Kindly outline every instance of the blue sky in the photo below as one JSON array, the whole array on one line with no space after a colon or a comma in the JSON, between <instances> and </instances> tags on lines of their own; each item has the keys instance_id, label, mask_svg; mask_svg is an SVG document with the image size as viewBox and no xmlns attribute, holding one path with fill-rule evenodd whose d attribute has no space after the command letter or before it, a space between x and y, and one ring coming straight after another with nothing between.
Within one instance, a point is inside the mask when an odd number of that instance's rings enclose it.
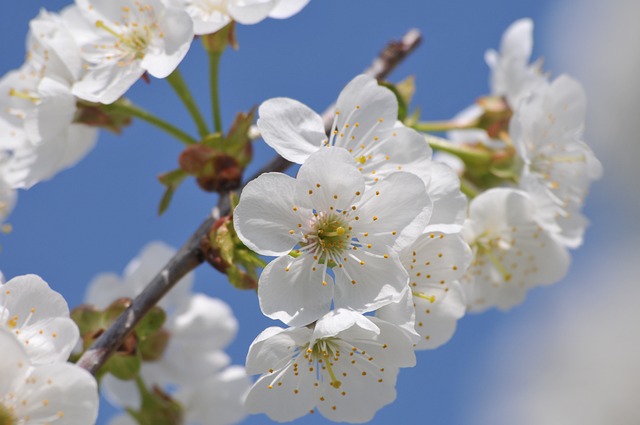
<instances>
[{"instance_id":1,"label":"blue sky","mask_svg":"<svg viewBox=\"0 0 640 425\"><path fill-rule=\"evenodd\" d=\"M393 82L415 74L418 90L413 102L427 119L446 119L488 91L488 71L482 56L487 48L497 47L503 30L514 20L524 17L534 18L536 43L534 57L548 55L541 47L552 25L548 12L552 1L468 0L431 1L419 0L315 0L298 15L285 21L269 20L254 26L238 26L239 51L227 51L222 60L220 87L225 127L229 125L235 114L274 96L292 97L320 111L333 102L344 85L367 66L389 39L401 37L409 28L419 28L424 36L423 46L389 77ZM25 273L37 273L64 295L72 307L82 302L86 284L100 271L120 272L148 241L158 239L179 247L216 203L215 196L200 192L193 181L187 181L177 194L169 211L159 218L155 211L163 190L155 176L176 167L182 144L138 121L119 136L102 132L97 147L77 166L19 195L18 205L10 219L15 231L1 238L0 268L8 278ZM524 305L507 314L492 312L463 318L452 341L438 350L418 353L418 367L400 372L397 402L381 410L372 423L379 424L410 420L433 424L468 424L468 408L478 403L479 396L490 389L492 370L502 368L491 356L492 346L504 332L540 314L550 313L544 299L553 295L554 288L535 291ZM196 288L231 304L240 322L240 334L229 350L236 364L242 364L249 344L263 328L275 324L261 315L254 292L237 292L215 271L202 266L196 273ZM22 62L28 22L42 6L57 11L69 2L54 0L38 2L33 0L12 3L11 16L0 29L0 74L18 67ZM139 82L128 95L137 103L193 132L193 125L165 81L154 80L149 84ZM207 59L200 45L196 42L180 68L208 118ZM257 141L253 170L276 154L270 148ZM586 248L574 254L574 269L588 256L590 240L603 233L589 234ZM247 424L269 423L265 416L249 418ZM324 419L305 417L296 423L325 423ZM100 424L104 424L110 410L103 403ZM558 74L553 62L546 61L546 68Z\"/></svg>"}]
</instances>

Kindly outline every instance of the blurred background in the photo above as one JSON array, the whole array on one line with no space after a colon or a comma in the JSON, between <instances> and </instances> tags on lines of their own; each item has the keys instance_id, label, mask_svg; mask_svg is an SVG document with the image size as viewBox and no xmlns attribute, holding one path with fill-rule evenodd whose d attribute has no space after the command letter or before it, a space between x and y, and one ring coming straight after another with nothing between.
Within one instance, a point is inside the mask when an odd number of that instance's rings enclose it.
<instances>
[{"instance_id":1,"label":"blurred background","mask_svg":"<svg viewBox=\"0 0 640 425\"><path fill-rule=\"evenodd\" d=\"M530 16L535 21L533 58L544 57L546 70L555 76L566 72L584 82L590 105L586 139L604 164L605 177L593 185L585 212L592 222L583 247L573 253L573 265L567 277L556 285L532 291L524 304L507 313L493 311L463 318L451 342L436 350L418 353L418 366L400 373L397 402L380 410L372 424L411 421L432 424L471 425L640 424L640 313L635 296L640 296L640 225L640 191L638 187L640 152L640 81L640 3L635 0L483 0L400 0L312 0L309 6L293 18L237 28L240 51L227 51L222 60L220 89L226 128L236 114L275 96L294 97L320 112L333 101L346 83L367 66L390 39L399 38L410 28L419 28L425 42L389 79L396 82L415 74L418 89L413 102L425 119L447 119L488 91L488 69L483 60L485 49L498 47L503 30L514 20ZM160 218L155 212L163 190L155 176L176 167L182 144L139 121L118 136L102 131L98 145L79 165L21 194L9 221L15 229L8 235L0 235L0 268L7 278L26 273L38 273L73 306L82 303L86 285L97 273L108 271L121 273L128 262L151 240L161 240L178 248L217 202L214 196L202 193L191 180L180 188L168 212ZM274 323L260 314L255 293L235 291L216 271L204 266L196 271L196 288L231 304L240 323L240 333L228 351L236 364L242 364L253 337ZM22 64L28 21L43 7L56 12L70 2L61 0L33 1L13 2L0 29L0 75ZM165 81L153 80L148 84L139 81L129 95L135 102L192 131L192 122ZM208 113L207 57L196 42L181 67L207 117ZM249 174L276 154L263 143L256 141L255 162ZM105 424L114 411L103 402L99 424ZM246 424L269 424L267 416L248 417ZM301 418L297 423L326 423L320 416Z\"/></svg>"}]
</instances>

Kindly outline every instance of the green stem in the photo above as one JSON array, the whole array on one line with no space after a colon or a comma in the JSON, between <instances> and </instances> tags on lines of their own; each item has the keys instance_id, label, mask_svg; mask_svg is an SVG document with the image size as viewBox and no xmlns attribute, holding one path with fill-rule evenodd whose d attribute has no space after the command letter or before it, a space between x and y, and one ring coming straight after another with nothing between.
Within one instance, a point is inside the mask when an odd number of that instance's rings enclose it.
<instances>
[{"instance_id":1,"label":"green stem","mask_svg":"<svg viewBox=\"0 0 640 425\"><path fill-rule=\"evenodd\" d=\"M429 135L425 135L425 137L430 146L434 149L449 153L458 157L467 164L484 165L490 164L492 159L492 154L488 151L461 144L455 144L445 139Z\"/></svg>"},{"instance_id":2,"label":"green stem","mask_svg":"<svg viewBox=\"0 0 640 425\"><path fill-rule=\"evenodd\" d=\"M102 108L107 111L116 111L145 121L157 127L176 138L184 144L189 145L197 143L195 139L185 132L142 108L131 103L120 101L109 105L103 105Z\"/></svg>"},{"instance_id":3,"label":"green stem","mask_svg":"<svg viewBox=\"0 0 640 425\"><path fill-rule=\"evenodd\" d=\"M222 54L219 52L209 52L210 74L210 84L213 119L215 132L222 133L222 125L220 105L219 94L219 67Z\"/></svg>"},{"instance_id":4,"label":"green stem","mask_svg":"<svg viewBox=\"0 0 640 425\"><path fill-rule=\"evenodd\" d=\"M209 132L208 127L191 93L178 68L176 68L167 78L169 83L183 103L191 115L197 127L200 137L206 136Z\"/></svg>"},{"instance_id":5,"label":"green stem","mask_svg":"<svg viewBox=\"0 0 640 425\"><path fill-rule=\"evenodd\" d=\"M418 122L412 126L415 130L423 132L442 132L454 130L459 130L476 128L478 122L473 121L466 123L462 123L455 121L431 121L427 122Z\"/></svg>"},{"instance_id":6,"label":"green stem","mask_svg":"<svg viewBox=\"0 0 640 425\"><path fill-rule=\"evenodd\" d=\"M471 199L475 198L479 194L479 190L471 183L466 179L461 177L460 182L460 188L461 192Z\"/></svg>"}]
</instances>

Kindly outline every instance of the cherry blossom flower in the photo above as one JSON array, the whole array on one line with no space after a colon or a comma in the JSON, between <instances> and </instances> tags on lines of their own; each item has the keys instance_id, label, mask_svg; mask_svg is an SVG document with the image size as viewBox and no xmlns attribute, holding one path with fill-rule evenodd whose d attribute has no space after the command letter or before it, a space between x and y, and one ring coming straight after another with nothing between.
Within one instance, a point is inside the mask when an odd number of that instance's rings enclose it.
<instances>
[{"instance_id":1,"label":"cherry blossom flower","mask_svg":"<svg viewBox=\"0 0 640 425\"><path fill-rule=\"evenodd\" d=\"M247 394L252 384L243 367L237 366L231 366L219 372L205 377L189 386L180 387L174 396L180 403L183 408L184 420L186 425L231 425L242 421L246 416L244 402ZM108 425L136 425L138 424L130 415L122 414L111 419Z\"/></svg>"},{"instance_id":2,"label":"cherry blossom flower","mask_svg":"<svg viewBox=\"0 0 640 425\"><path fill-rule=\"evenodd\" d=\"M141 292L151 280L166 264L175 253L175 249L162 242L154 241L146 245L141 251L126 267L122 278L114 273L102 273L95 277L88 285L85 301L101 309L108 307L114 300L124 297L133 298ZM159 302L159 306L169 313L175 311L184 299L189 297L193 283L193 274L189 273L179 281L169 293Z\"/></svg>"},{"instance_id":3,"label":"cherry blossom flower","mask_svg":"<svg viewBox=\"0 0 640 425\"><path fill-rule=\"evenodd\" d=\"M183 3L194 22L194 34L199 35L214 33L233 21L246 25L259 23L268 17L282 19L288 18L296 14L308 4L309 0L173 0Z\"/></svg>"},{"instance_id":4,"label":"cherry blossom flower","mask_svg":"<svg viewBox=\"0 0 640 425\"><path fill-rule=\"evenodd\" d=\"M602 167L591 150L582 140L586 110L586 96L581 85L570 77L562 75L523 101L510 123L510 135L519 155L524 163L520 179L520 187L532 195L544 214L545 222L548 227L559 227L558 235L568 247L575 248L581 244L587 221L580 212L592 181L601 177Z\"/></svg>"},{"instance_id":5,"label":"cherry blossom flower","mask_svg":"<svg viewBox=\"0 0 640 425\"><path fill-rule=\"evenodd\" d=\"M246 417L245 398L253 383L242 366L231 366L218 373L213 374L201 380L194 385L181 387L176 394L176 399L181 403L185 410L185 419L188 424L199 425L228 425L237 423Z\"/></svg>"},{"instance_id":6,"label":"cherry blossom flower","mask_svg":"<svg viewBox=\"0 0 640 425\"><path fill-rule=\"evenodd\" d=\"M506 310L522 302L528 290L533 287L557 282L567 273L570 257L565 247L542 226L537 207L533 199L524 192L514 189L500 188L489 190L474 198L470 205L469 218L465 224L464 235L474 254L474 259L468 271L462 280L469 311L480 312L493 307Z\"/></svg>"},{"instance_id":7,"label":"cherry blossom flower","mask_svg":"<svg viewBox=\"0 0 640 425\"><path fill-rule=\"evenodd\" d=\"M539 85L544 83L546 79L541 70L541 62L529 63L533 47L533 23L531 19L525 18L516 21L507 28L502 38L499 52L492 49L486 52L485 59L491 70L491 77L490 82L492 94L496 96L504 96L512 109L517 110L520 100Z\"/></svg>"},{"instance_id":8,"label":"cherry blossom flower","mask_svg":"<svg viewBox=\"0 0 640 425\"><path fill-rule=\"evenodd\" d=\"M266 143L273 148L282 156L290 161L303 164L310 155L326 146L336 146L348 150L366 179L367 184L371 184L396 171L405 171L417 174L428 185L430 178L430 167L431 149L420 134L397 123L398 105L395 95L388 89L379 85L375 79L366 75L359 75L348 84L340 94L336 103L336 109L330 139L326 136L323 121L320 115L298 101L286 98L276 98L265 101L259 108L259 118L257 124Z\"/></svg>"},{"instance_id":9,"label":"cherry blossom flower","mask_svg":"<svg viewBox=\"0 0 640 425\"><path fill-rule=\"evenodd\" d=\"M245 187L234 213L234 225L241 240L251 249L261 254L280 257L267 265L260 278L258 292L262 313L274 319L278 319L290 325L303 325L318 319L329 311L332 301L336 308L349 308L361 312L372 311L386 304L399 301L409 279L398 258L397 251L414 240L426 226L431 210L431 204L422 181L414 175L400 172L389 175L370 188L365 188L364 178L354 164L352 156L344 149L335 147L321 150L311 155L300 169L296 179L280 173L270 173L260 176Z\"/></svg>"},{"instance_id":10,"label":"cherry blossom flower","mask_svg":"<svg viewBox=\"0 0 640 425\"><path fill-rule=\"evenodd\" d=\"M471 250L460 233L446 233L438 231L428 231L401 252L400 259L410 277L409 287L411 296L411 302L408 309L401 303L392 304L383 307L375 314L380 318L392 323L401 324L408 316L413 315L413 322L420 339L416 344L415 349L434 349L446 343L454 333L459 319L463 317L466 309L466 302L463 290L459 281L467 270L472 258Z\"/></svg>"},{"instance_id":11,"label":"cherry blossom flower","mask_svg":"<svg viewBox=\"0 0 640 425\"><path fill-rule=\"evenodd\" d=\"M397 121L398 103L394 94L388 89L379 85L375 79L366 75L358 75L342 90L336 103L336 110L330 138L326 136L322 118L308 107L292 99L276 98L265 101L259 108L258 126L264 140L282 156L291 161L301 164L313 153L326 146L335 146L347 149L351 154L359 170L363 173L368 186L394 172L403 171L414 173L422 179L433 202L432 223L462 225L466 211L466 198L459 190L459 179L449 167L431 162L431 148L420 134Z\"/></svg>"},{"instance_id":12,"label":"cherry blossom flower","mask_svg":"<svg viewBox=\"0 0 640 425\"><path fill-rule=\"evenodd\" d=\"M327 314L310 327L284 329L277 327L271 327L262 332L251 345L247 358L247 373L262 375L254 385L247 396L246 406L249 413L266 413L271 419L282 422L292 420L317 410L329 420L357 423L368 422L378 410L396 398L395 384L399 367L411 367L415 365L413 341L402 329L377 318L364 316L345 309L338 309Z\"/></svg>"},{"instance_id":13,"label":"cherry blossom flower","mask_svg":"<svg viewBox=\"0 0 640 425\"><path fill-rule=\"evenodd\" d=\"M109 104L118 99L146 72L157 78L164 78L173 72L189 50L193 36L193 25L190 17L182 8L170 5L160 0L76 0L76 4L83 16L77 16L68 24L82 50L83 58L86 63L86 72L73 88L74 95L89 101Z\"/></svg>"},{"instance_id":14,"label":"cherry blossom flower","mask_svg":"<svg viewBox=\"0 0 640 425\"><path fill-rule=\"evenodd\" d=\"M190 394L187 388L199 384L210 377L216 376L220 379L227 379L219 376L219 371L229 365L230 358L222 351L236 336L238 325L230 307L222 301L202 294L190 294L194 274L187 274L159 304L169 314L163 329L169 336L169 341L161 356L156 361L146 361L142 363L140 375L147 386L157 386L167 389L177 387L186 394ZM112 273L98 275L89 285L86 301L100 308L105 308L116 299L123 297L136 297L175 253L174 249L160 242L152 242L126 267L123 279ZM108 374L102 380L102 387L105 395L111 404L135 408L140 408L141 399L134 381L122 381ZM186 399L190 400L196 396L188 395ZM230 412L236 412L230 407Z\"/></svg>"},{"instance_id":15,"label":"cherry blossom flower","mask_svg":"<svg viewBox=\"0 0 640 425\"><path fill-rule=\"evenodd\" d=\"M65 27L64 18L71 8L67 8L61 16L44 11L30 23L31 29L27 38L29 49L26 62L21 68L4 76L0 83L0 148L9 158L2 167L5 178L14 188L28 188L41 181L51 178L58 172L75 164L95 145L97 129L73 122L76 111L76 99L71 93L71 87L82 71L80 52L70 32Z\"/></svg>"},{"instance_id":16,"label":"cherry blossom flower","mask_svg":"<svg viewBox=\"0 0 640 425\"><path fill-rule=\"evenodd\" d=\"M69 316L68 304L60 294L52 290L46 282L36 275L26 275L16 277L0 285L0 328L13 333L17 340L21 342L33 364L45 364L66 361L79 339L79 329Z\"/></svg>"},{"instance_id":17,"label":"cherry blossom flower","mask_svg":"<svg viewBox=\"0 0 640 425\"><path fill-rule=\"evenodd\" d=\"M0 360L0 423L11 425L38 425L49 424L62 425L95 424L98 412L98 397L96 380L86 371L70 363L56 363L44 365L34 365L24 346L6 329L0 328L0 345L2 349Z\"/></svg>"}]
</instances>

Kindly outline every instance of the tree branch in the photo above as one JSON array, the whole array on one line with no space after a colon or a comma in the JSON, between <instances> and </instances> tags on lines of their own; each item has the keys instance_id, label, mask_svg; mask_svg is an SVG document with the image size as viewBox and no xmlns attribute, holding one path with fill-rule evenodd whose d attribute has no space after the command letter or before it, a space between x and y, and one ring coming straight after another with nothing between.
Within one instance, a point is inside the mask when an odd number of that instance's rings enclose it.
<instances>
[{"instance_id":1,"label":"tree branch","mask_svg":"<svg viewBox=\"0 0 640 425\"><path fill-rule=\"evenodd\" d=\"M230 213L229 193L221 193L218 206L210 216L204 221L163 269L152 280L144 290L133 300L131 304L78 360L77 364L95 375L104 363L118 348L140 320L181 278L204 262L204 254L201 248L201 240L208 235L212 226L217 219ZM421 43L421 36L418 30L413 29L407 32L401 41L390 42L364 73L378 79L383 79ZM292 163L278 156L267 164L254 176L250 180L265 172L282 171L286 170ZM333 121L335 105L331 105L323 114L326 131L329 132Z\"/></svg>"}]
</instances>

